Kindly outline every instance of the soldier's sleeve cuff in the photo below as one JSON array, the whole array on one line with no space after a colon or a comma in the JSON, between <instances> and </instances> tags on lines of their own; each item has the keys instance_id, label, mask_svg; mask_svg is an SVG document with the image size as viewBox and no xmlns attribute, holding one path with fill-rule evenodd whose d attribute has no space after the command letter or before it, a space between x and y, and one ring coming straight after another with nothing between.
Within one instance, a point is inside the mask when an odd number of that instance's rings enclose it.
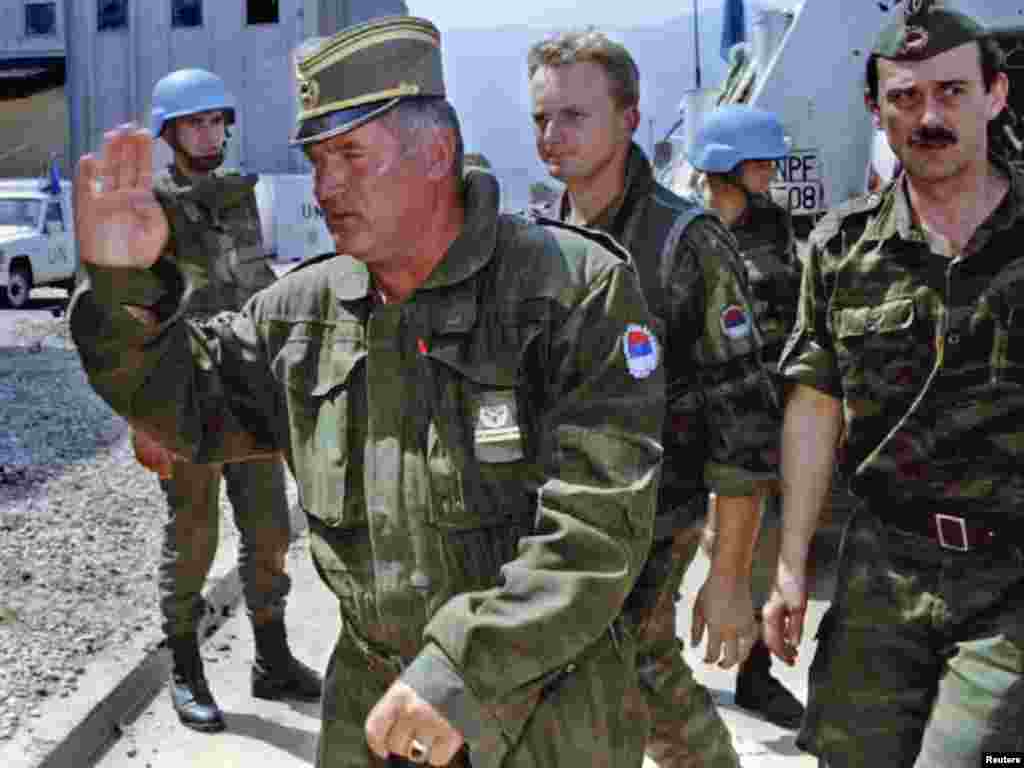
<instances>
[{"instance_id":1,"label":"soldier's sleeve cuff","mask_svg":"<svg viewBox=\"0 0 1024 768\"><path fill-rule=\"evenodd\" d=\"M841 385L836 372L833 355L819 344L801 334L791 338L785 349L779 362L778 373L779 377L788 382L804 384L837 398L841 398Z\"/></svg>"},{"instance_id":2,"label":"soldier's sleeve cuff","mask_svg":"<svg viewBox=\"0 0 1024 768\"><path fill-rule=\"evenodd\" d=\"M100 305L112 308L124 305L151 307L157 305L166 297L167 289L160 277L154 270L145 270L130 268L110 268L87 264L86 268L89 278L89 284L95 300Z\"/></svg>"},{"instance_id":3,"label":"soldier's sleeve cuff","mask_svg":"<svg viewBox=\"0 0 1024 768\"><path fill-rule=\"evenodd\" d=\"M182 315L185 308L184 279L177 266L169 260L161 258L150 269L100 267L86 263L88 282L84 287L91 296L91 301L108 320L115 332L129 336L141 336L144 340L158 336ZM133 308L143 308L142 313Z\"/></svg>"},{"instance_id":4,"label":"soldier's sleeve cuff","mask_svg":"<svg viewBox=\"0 0 1024 768\"><path fill-rule=\"evenodd\" d=\"M440 647L433 643L428 643L401 675L401 680L411 687L449 721L461 734L472 751L473 744L480 741L485 729L494 727L482 704L473 693Z\"/></svg>"},{"instance_id":5,"label":"soldier's sleeve cuff","mask_svg":"<svg viewBox=\"0 0 1024 768\"><path fill-rule=\"evenodd\" d=\"M802 384L809 386L827 395L840 399L842 396L840 383L834 375L825 372L820 368L803 360L799 360L790 364L784 369L780 369L779 376L784 382Z\"/></svg>"},{"instance_id":6,"label":"soldier's sleeve cuff","mask_svg":"<svg viewBox=\"0 0 1024 768\"><path fill-rule=\"evenodd\" d=\"M704 480L708 489L717 495L725 497L744 497L767 492L774 492L778 487L778 478L775 472L752 472L742 468L713 462L709 462L704 468Z\"/></svg>"}]
</instances>

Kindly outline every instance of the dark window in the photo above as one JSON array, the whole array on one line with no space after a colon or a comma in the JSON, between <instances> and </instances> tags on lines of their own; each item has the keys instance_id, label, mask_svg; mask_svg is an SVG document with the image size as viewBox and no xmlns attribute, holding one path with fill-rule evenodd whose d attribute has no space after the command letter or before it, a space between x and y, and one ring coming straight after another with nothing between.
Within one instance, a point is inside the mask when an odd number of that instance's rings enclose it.
<instances>
[{"instance_id":1,"label":"dark window","mask_svg":"<svg viewBox=\"0 0 1024 768\"><path fill-rule=\"evenodd\" d=\"M247 24L253 25L258 24L275 24L279 22L279 4L278 0L247 0Z\"/></svg>"},{"instance_id":2,"label":"dark window","mask_svg":"<svg viewBox=\"0 0 1024 768\"><path fill-rule=\"evenodd\" d=\"M172 27L198 27L202 25L202 4L201 0L172 0Z\"/></svg>"},{"instance_id":3,"label":"dark window","mask_svg":"<svg viewBox=\"0 0 1024 768\"><path fill-rule=\"evenodd\" d=\"M99 0L97 8L98 14L98 31L108 30L123 29L128 26L127 0Z\"/></svg>"},{"instance_id":4,"label":"dark window","mask_svg":"<svg viewBox=\"0 0 1024 768\"><path fill-rule=\"evenodd\" d=\"M52 36L56 34L56 15L55 2L34 2L25 4L25 27L27 36Z\"/></svg>"}]
</instances>

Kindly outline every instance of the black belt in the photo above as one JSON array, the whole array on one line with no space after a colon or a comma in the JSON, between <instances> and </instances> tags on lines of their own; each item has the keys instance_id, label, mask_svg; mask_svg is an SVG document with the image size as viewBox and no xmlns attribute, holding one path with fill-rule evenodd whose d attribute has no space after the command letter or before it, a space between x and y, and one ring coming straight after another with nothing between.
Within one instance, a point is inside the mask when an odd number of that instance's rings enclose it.
<instances>
[{"instance_id":1,"label":"black belt","mask_svg":"<svg viewBox=\"0 0 1024 768\"><path fill-rule=\"evenodd\" d=\"M891 528L929 539L944 549L961 552L972 552L1002 547L1009 547L1020 544L1016 538L1020 532L1011 525L1001 526L993 526L987 522L977 521L954 515L942 513L934 513L925 515L909 515L895 520L883 518L883 524Z\"/></svg>"}]
</instances>

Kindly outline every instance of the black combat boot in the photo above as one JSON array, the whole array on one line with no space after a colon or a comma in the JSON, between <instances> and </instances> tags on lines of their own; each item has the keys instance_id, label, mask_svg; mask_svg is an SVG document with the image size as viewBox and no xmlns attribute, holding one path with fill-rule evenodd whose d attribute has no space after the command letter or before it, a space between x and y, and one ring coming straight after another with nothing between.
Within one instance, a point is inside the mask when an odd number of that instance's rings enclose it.
<instances>
[{"instance_id":1,"label":"black combat boot","mask_svg":"<svg viewBox=\"0 0 1024 768\"><path fill-rule=\"evenodd\" d=\"M781 727L794 730L799 728L804 712L804 708L800 701L770 673L771 662L771 653L760 637L753 647L749 656L739 669L735 693L735 703L745 709L753 711L768 721Z\"/></svg>"},{"instance_id":2,"label":"black combat boot","mask_svg":"<svg viewBox=\"0 0 1024 768\"><path fill-rule=\"evenodd\" d=\"M291 699L306 701L319 701L322 689L322 680L319 674L295 658L288 647L284 622L280 618L261 624L253 624L255 644L255 656L251 673L252 695L257 698L274 700Z\"/></svg>"},{"instance_id":3,"label":"black combat boot","mask_svg":"<svg viewBox=\"0 0 1024 768\"><path fill-rule=\"evenodd\" d=\"M180 636L168 638L167 644L171 650L173 659L173 666L170 689L173 706L181 722L185 725L198 731L210 733L224 730L226 726L221 711L212 697L203 671L197 637L194 633Z\"/></svg>"}]
</instances>

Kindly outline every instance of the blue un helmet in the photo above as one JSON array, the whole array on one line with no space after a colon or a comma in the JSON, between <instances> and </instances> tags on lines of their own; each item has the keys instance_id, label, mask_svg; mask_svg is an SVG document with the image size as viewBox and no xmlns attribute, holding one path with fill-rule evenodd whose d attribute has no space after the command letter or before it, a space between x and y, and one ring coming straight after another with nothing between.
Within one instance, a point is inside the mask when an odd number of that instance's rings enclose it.
<instances>
[{"instance_id":1,"label":"blue un helmet","mask_svg":"<svg viewBox=\"0 0 1024 768\"><path fill-rule=\"evenodd\" d=\"M151 124L152 132L155 137L159 136L170 119L212 110L222 110L226 113L225 121L228 126L235 122L235 102L221 78L203 69L179 69L160 79L154 87L152 97Z\"/></svg>"},{"instance_id":2,"label":"blue un helmet","mask_svg":"<svg viewBox=\"0 0 1024 768\"><path fill-rule=\"evenodd\" d=\"M696 169L708 173L730 173L743 161L752 160L780 159L789 153L782 123L773 113L746 105L726 105L718 108L708 114L686 153L690 165Z\"/></svg>"}]
</instances>

